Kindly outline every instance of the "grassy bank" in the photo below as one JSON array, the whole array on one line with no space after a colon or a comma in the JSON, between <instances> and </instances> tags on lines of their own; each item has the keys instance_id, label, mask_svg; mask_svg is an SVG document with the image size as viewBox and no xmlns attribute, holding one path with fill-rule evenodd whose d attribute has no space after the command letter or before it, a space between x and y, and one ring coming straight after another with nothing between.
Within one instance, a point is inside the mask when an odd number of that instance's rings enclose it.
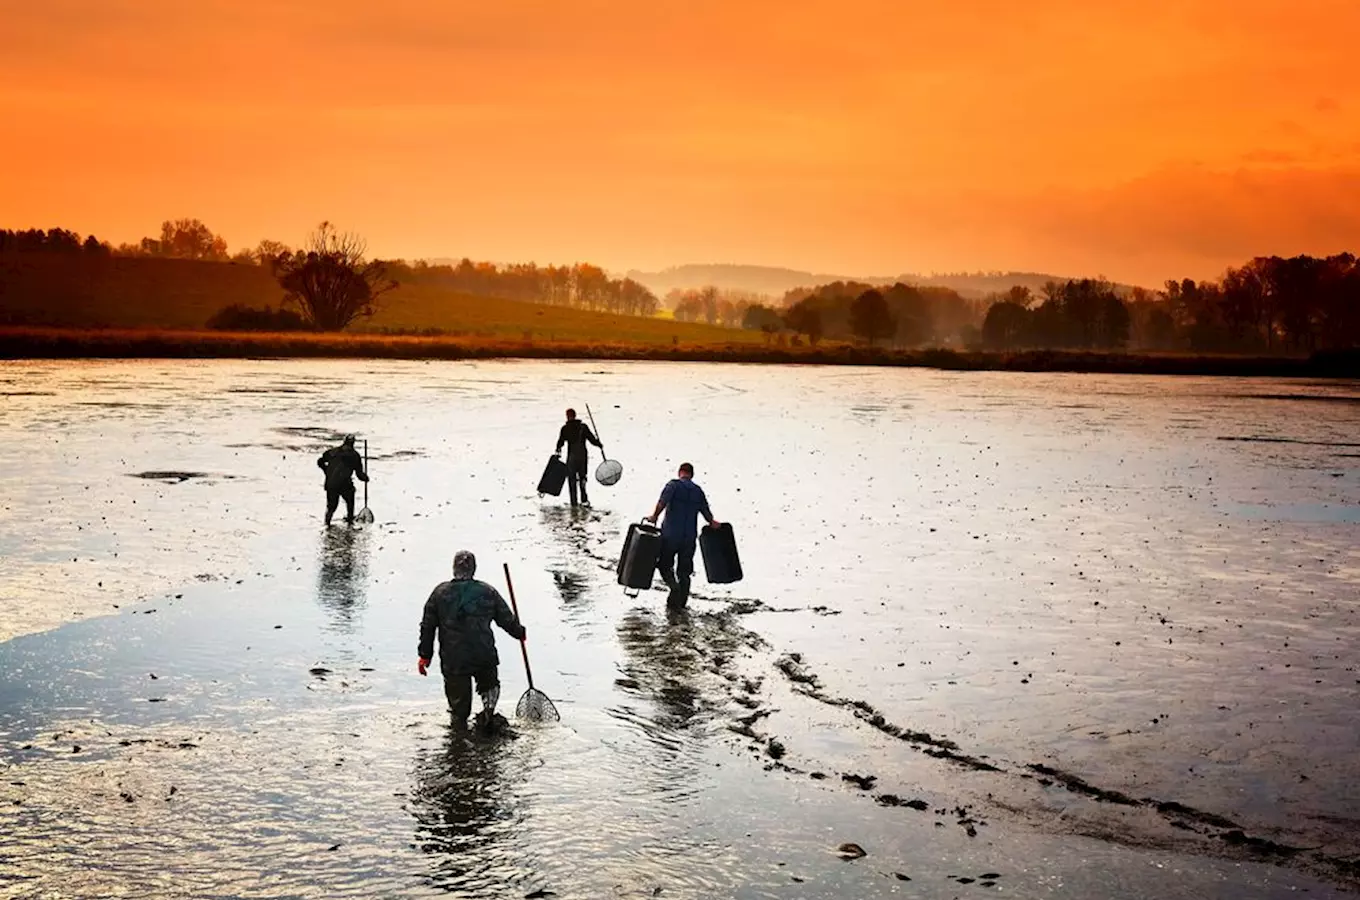
<instances>
[{"instance_id":1,"label":"grassy bank","mask_svg":"<svg viewBox=\"0 0 1360 900\"><path fill-rule=\"evenodd\" d=\"M257 308L279 306L284 294L272 274L264 267L189 260L116 257L73 264L61 255L36 255L0 260L0 326L75 329L171 329L202 330L218 311L232 303ZM435 331L461 339L481 341L562 342L638 344L707 343L761 343L762 334L658 317L627 316L456 292L435 285L404 284L384 298L375 317L355 323L355 331Z\"/></svg>"},{"instance_id":2,"label":"grassy bank","mask_svg":"<svg viewBox=\"0 0 1360 900\"><path fill-rule=\"evenodd\" d=\"M704 361L779 364L917 366L951 370L1308 377L1360 377L1360 353L1321 354L1306 358L1067 352L1063 351L965 352L937 349L904 351L848 346L797 348L733 342L667 343L512 340L473 336L416 336L372 334L256 333L104 329L92 330L10 327L0 329L0 359L163 358L263 358L489 359L494 358Z\"/></svg>"}]
</instances>

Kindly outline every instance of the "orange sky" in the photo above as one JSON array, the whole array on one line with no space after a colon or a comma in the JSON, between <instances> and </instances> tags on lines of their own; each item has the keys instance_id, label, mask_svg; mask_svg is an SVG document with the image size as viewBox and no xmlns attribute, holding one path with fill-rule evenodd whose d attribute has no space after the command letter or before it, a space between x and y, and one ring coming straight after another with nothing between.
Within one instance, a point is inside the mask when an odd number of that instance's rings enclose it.
<instances>
[{"instance_id":1,"label":"orange sky","mask_svg":"<svg viewBox=\"0 0 1360 900\"><path fill-rule=\"evenodd\" d=\"M199 0L0 0L0 226L64 226L119 242L155 233L165 217L201 217L235 248L269 237L296 244L322 217L365 234L375 255L559 262L589 260L617 269L694 262L748 262L852 274L1011 268L1159 283L1171 276L1208 277L1255 254L1360 250L1360 3L1355 0L833 0L415 2Z\"/></svg>"}]
</instances>

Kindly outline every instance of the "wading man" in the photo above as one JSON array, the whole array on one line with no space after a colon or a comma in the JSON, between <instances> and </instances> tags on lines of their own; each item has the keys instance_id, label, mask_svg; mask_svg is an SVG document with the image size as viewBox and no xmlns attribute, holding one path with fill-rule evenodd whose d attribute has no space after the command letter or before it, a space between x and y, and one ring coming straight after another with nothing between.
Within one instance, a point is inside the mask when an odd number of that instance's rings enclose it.
<instances>
[{"instance_id":1,"label":"wading man","mask_svg":"<svg viewBox=\"0 0 1360 900\"><path fill-rule=\"evenodd\" d=\"M494 712L499 697L498 656L491 626L493 622L513 638L521 641L527 632L493 586L474 579L476 560L471 552L462 549L455 554L453 565L453 579L436 586L425 604L420 630L417 670L424 677L433 658L435 634L439 636L440 666L453 725L456 729L465 730L472 707L473 682L484 707L478 716L479 726L488 731L494 727Z\"/></svg>"},{"instance_id":2,"label":"wading man","mask_svg":"<svg viewBox=\"0 0 1360 900\"><path fill-rule=\"evenodd\" d=\"M351 477L355 475L362 481L366 482L370 479L364 469L362 458L356 450L354 435L347 435L340 446L328 449L317 459L317 465L324 471L327 503L324 521L328 527L342 497L346 504L345 522L352 523L354 518L355 487Z\"/></svg>"},{"instance_id":3,"label":"wading man","mask_svg":"<svg viewBox=\"0 0 1360 900\"><path fill-rule=\"evenodd\" d=\"M702 515L711 528L721 524L712 516L704 490L692 480L694 472L692 465L686 462L681 464L676 478L666 484L648 521L654 523L664 510L665 515L661 527L661 549L658 561L658 570L663 580L670 588L667 605L671 609L683 609L687 603L694 566L694 560L697 538L697 518Z\"/></svg>"},{"instance_id":4,"label":"wading man","mask_svg":"<svg viewBox=\"0 0 1360 900\"><path fill-rule=\"evenodd\" d=\"M577 507L579 490L579 504L589 505L587 493L587 441L603 451L603 445L584 422L577 419L575 410L570 408L566 410L566 421L560 431L555 451L560 454L564 443L567 447L568 487L571 507Z\"/></svg>"}]
</instances>

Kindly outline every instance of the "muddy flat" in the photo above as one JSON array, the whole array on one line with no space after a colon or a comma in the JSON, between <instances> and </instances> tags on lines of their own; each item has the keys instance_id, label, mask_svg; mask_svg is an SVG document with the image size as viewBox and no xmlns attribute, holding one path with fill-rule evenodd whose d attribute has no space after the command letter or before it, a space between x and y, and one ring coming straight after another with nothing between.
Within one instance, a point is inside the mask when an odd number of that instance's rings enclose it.
<instances>
[{"instance_id":1,"label":"muddy flat","mask_svg":"<svg viewBox=\"0 0 1360 900\"><path fill-rule=\"evenodd\" d=\"M136 884L145 896L788 897L1298 897L1353 897L1360 874L1360 718L1360 514L1360 385L1344 382L582 362L142 362L0 363L0 894L107 897ZM478 554L479 576L502 588L501 563L510 562L538 685L555 701L563 721L494 738L451 734L438 679L415 674L416 631L423 602L462 547ZM745 581L697 587L688 613L668 616L660 590L627 597L614 579L623 537L686 459L740 545ZM592 508L577 513L533 490L566 408L588 404L626 475L614 488L591 483ZM318 454L347 432L370 442L372 525L325 528ZM499 635L505 715L526 686L515 643Z\"/></svg>"}]
</instances>

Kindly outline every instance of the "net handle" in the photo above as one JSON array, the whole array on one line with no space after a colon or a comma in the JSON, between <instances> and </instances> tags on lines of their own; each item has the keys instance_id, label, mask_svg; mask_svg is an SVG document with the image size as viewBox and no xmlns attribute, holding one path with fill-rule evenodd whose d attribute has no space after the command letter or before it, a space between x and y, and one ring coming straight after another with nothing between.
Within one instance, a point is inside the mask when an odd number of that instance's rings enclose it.
<instances>
[{"instance_id":1,"label":"net handle","mask_svg":"<svg viewBox=\"0 0 1360 900\"><path fill-rule=\"evenodd\" d=\"M517 622L519 622L519 615L508 563L504 563L503 567L513 611ZM526 643L524 638L519 639L529 690L533 691L534 687L527 651Z\"/></svg>"},{"instance_id":2,"label":"net handle","mask_svg":"<svg viewBox=\"0 0 1360 900\"><path fill-rule=\"evenodd\" d=\"M602 443L599 432L594 420L588 402L585 406L587 410L587 414L590 421L592 430L597 440ZM607 457L602 449L602 459L607 461Z\"/></svg>"}]
</instances>

